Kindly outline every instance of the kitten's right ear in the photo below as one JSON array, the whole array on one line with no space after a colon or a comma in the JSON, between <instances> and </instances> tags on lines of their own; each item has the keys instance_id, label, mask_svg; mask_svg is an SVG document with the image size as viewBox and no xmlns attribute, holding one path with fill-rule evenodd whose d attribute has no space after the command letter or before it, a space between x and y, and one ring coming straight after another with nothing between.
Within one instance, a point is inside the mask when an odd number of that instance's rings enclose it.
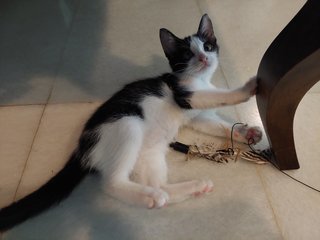
<instances>
[{"instance_id":1,"label":"kitten's right ear","mask_svg":"<svg viewBox=\"0 0 320 240\"><path fill-rule=\"evenodd\" d=\"M205 39L213 39L215 38L213 28L212 23L208 15L206 14L204 14L201 19L198 30L197 34Z\"/></svg>"},{"instance_id":2,"label":"kitten's right ear","mask_svg":"<svg viewBox=\"0 0 320 240\"><path fill-rule=\"evenodd\" d=\"M161 28L160 31L160 38L162 46L166 56L168 57L174 54L174 53L176 49L177 43L180 40L175 35L168 30L164 28Z\"/></svg>"}]
</instances>

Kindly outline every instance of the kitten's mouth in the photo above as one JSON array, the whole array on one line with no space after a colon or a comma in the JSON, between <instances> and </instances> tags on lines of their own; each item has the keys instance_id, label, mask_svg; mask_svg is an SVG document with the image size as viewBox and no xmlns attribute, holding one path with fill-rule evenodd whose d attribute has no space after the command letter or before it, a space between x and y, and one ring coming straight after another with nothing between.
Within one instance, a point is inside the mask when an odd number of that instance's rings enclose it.
<instances>
[{"instance_id":1,"label":"kitten's mouth","mask_svg":"<svg viewBox=\"0 0 320 240\"><path fill-rule=\"evenodd\" d=\"M200 67L199 71L200 71L204 70L210 67L210 64L207 62L203 63L200 65Z\"/></svg>"}]
</instances>

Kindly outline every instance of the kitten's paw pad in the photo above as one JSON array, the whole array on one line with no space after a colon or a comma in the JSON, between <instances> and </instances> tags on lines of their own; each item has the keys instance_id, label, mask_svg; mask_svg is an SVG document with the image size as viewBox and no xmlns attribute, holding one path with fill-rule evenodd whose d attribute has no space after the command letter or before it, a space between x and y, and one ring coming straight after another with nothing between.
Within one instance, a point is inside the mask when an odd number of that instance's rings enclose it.
<instances>
[{"instance_id":1,"label":"kitten's paw pad","mask_svg":"<svg viewBox=\"0 0 320 240\"><path fill-rule=\"evenodd\" d=\"M193 196L197 197L201 196L205 194L213 191L213 182L210 180L200 180L195 183L195 190L193 194Z\"/></svg>"},{"instance_id":2,"label":"kitten's paw pad","mask_svg":"<svg viewBox=\"0 0 320 240\"><path fill-rule=\"evenodd\" d=\"M148 208L161 208L167 206L167 204L169 200L169 194L164 191L160 189L155 189L149 194L150 200L148 206Z\"/></svg>"},{"instance_id":3,"label":"kitten's paw pad","mask_svg":"<svg viewBox=\"0 0 320 240\"><path fill-rule=\"evenodd\" d=\"M253 144L255 144L259 142L260 140L261 142L262 136L262 129L261 131L260 127L249 127L247 131L246 137L245 137L248 141L252 141Z\"/></svg>"},{"instance_id":4,"label":"kitten's paw pad","mask_svg":"<svg viewBox=\"0 0 320 240\"><path fill-rule=\"evenodd\" d=\"M240 125L240 126L236 128L236 133L235 131L234 135L237 141L246 143L255 144L262 140L262 132L261 128L257 126L251 127L250 127L246 125Z\"/></svg>"}]
</instances>

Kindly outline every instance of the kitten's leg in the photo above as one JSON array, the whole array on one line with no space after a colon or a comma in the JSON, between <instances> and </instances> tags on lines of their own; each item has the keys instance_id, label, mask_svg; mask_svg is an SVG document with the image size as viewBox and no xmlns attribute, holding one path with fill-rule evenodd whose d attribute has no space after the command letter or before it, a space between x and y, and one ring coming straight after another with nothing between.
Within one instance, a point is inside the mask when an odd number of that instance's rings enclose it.
<instances>
[{"instance_id":1,"label":"kitten's leg","mask_svg":"<svg viewBox=\"0 0 320 240\"><path fill-rule=\"evenodd\" d=\"M163 144L159 143L159 145L149 145L145 143L141 150L138 161L134 169L135 180L143 185L147 185L158 189L167 182L167 165L165 157L167 150L167 143Z\"/></svg>"},{"instance_id":2,"label":"kitten's leg","mask_svg":"<svg viewBox=\"0 0 320 240\"><path fill-rule=\"evenodd\" d=\"M154 204L150 203L149 207L161 207L167 203L170 197L161 187L161 186L167 182L167 165L166 161L165 156L167 149L167 143L158 142L158 144L150 144L150 142L145 142L142 147L139 156L139 158L134 168L133 175L134 180L144 186L148 186L162 194L165 198L165 202L157 203L157 201L153 201Z\"/></svg>"},{"instance_id":3,"label":"kitten's leg","mask_svg":"<svg viewBox=\"0 0 320 240\"><path fill-rule=\"evenodd\" d=\"M201 113L190 121L188 125L190 127L201 132L215 136L219 137L223 137L230 138L231 136L231 130L234 123L231 123L223 119L219 116L213 111L208 110ZM258 143L262 137L262 132L260 127L254 126L249 126L240 124L234 125L233 135L233 139L236 141L246 143L252 138L254 144Z\"/></svg>"},{"instance_id":4,"label":"kitten's leg","mask_svg":"<svg viewBox=\"0 0 320 240\"><path fill-rule=\"evenodd\" d=\"M89 164L101 172L104 180L104 188L107 193L116 198L127 203L149 207L162 207L168 201L168 196L162 189L157 189L132 182L129 177L137 161L142 144L143 136L144 132L143 127L143 123L141 119L134 117L125 117L112 123L104 124L99 131L99 141L91 152Z\"/></svg>"},{"instance_id":5,"label":"kitten's leg","mask_svg":"<svg viewBox=\"0 0 320 240\"><path fill-rule=\"evenodd\" d=\"M141 151L140 157L135 168L136 179L135 180L143 185L147 185L152 187L156 189L161 189L165 191L169 196L169 203L182 201L193 196L196 196L212 191L213 185L210 180L197 180L173 184L167 184L167 167L165 157L166 149L166 144L163 146L159 144L154 146L149 146Z\"/></svg>"},{"instance_id":6,"label":"kitten's leg","mask_svg":"<svg viewBox=\"0 0 320 240\"><path fill-rule=\"evenodd\" d=\"M243 102L247 101L249 98L255 94L257 86L257 79L254 77L247 82L243 87L233 90L221 89L199 90L192 93L190 100L189 98L189 103L192 109L208 109L228 105L234 105Z\"/></svg>"},{"instance_id":7,"label":"kitten's leg","mask_svg":"<svg viewBox=\"0 0 320 240\"><path fill-rule=\"evenodd\" d=\"M169 199L169 195L166 192L159 188L155 188L136 183L129 180L122 179L118 180L112 181L109 185L107 189L108 194L122 201L127 203L145 207L152 208L160 208L166 205Z\"/></svg>"},{"instance_id":8,"label":"kitten's leg","mask_svg":"<svg viewBox=\"0 0 320 240\"><path fill-rule=\"evenodd\" d=\"M166 184L162 186L162 189L166 191L169 195L169 203L174 203L183 201L191 197L195 197L211 192L213 189L213 184L211 180L194 180L190 181L172 184Z\"/></svg>"}]
</instances>

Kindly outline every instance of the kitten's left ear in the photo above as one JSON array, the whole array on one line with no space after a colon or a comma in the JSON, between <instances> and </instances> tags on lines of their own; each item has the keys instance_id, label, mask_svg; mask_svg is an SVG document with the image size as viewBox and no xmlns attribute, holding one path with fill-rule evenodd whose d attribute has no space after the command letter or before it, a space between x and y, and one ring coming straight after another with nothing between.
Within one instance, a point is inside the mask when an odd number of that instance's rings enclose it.
<instances>
[{"instance_id":1,"label":"kitten's left ear","mask_svg":"<svg viewBox=\"0 0 320 240\"><path fill-rule=\"evenodd\" d=\"M160 32L160 38L162 46L166 56L169 57L175 53L176 47L179 40L179 38L177 37L172 33L168 30L164 28L161 28L159 34Z\"/></svg>"},{"instance_id":2,"label":"kitten's left ear","mask_svg":"<svg viewBox=\"0 0 320 240\"><path fill-rule=\"evenodd\" d=\"M206 39L213 39L215 38L213 28L212 23L208 15L206 14L204 14L201 19L198 30L197 35L198 35Z\"/></svg>"}]
</instances>

